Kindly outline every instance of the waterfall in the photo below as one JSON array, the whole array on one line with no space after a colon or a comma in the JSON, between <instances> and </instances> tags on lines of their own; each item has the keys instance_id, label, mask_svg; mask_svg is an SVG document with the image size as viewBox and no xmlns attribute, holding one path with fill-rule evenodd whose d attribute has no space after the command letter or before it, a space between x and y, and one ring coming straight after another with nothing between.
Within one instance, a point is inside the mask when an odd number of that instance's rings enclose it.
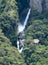
<instances>
[{"instance_id":1,"label":"waterfall","mask_svg":"<svg viewBox=\"0 0 48 65\"><path fill-rule=\"evenodd\" d=\"M18 34L23 32L27 23L27 21L28 21L31 9L29 9L29 10L26 17L23 25L20 23L19 22L18 29ZM18 40L17 41L17 48L20 53L22 52L23 48L24 45L22 41L24 41L20 39ZM20 49L20 47L21 47L21 48Z\"/></svg>"},{"instance_id":2,"label":"waterfall","mask_svg":"<svg viewBox=\"0 0 48 65\"><path fill-rule=\"evenodd\" d=\"M29 9L29 10L26 17L23 25L20 23L19 22L18 29L18 33L23 32L27 23L30 13L31 9Z\"/></svg>"},{"instance_id":3,"label":"waterfall","mask_svg":"<svg viewBox=\"0 0 48 65\"><path fill-rule=\"evenodd\" d=\"M28 13L24 22L24 29L26 25L29 18L30 13L31 9L29 9Z\"/></svg>"},{"instance_id":4,"label":"waterfall","mask_svg":"<svg viewBox=\"0 0 48 65\"><path fill-rule=\"evenodd\" d=\"M23 44L21 48L20 47L20 43L18 39L17 41L17 48L19 52L20 53L21 53L23 49Z\"/></svg>"}]
</instances>

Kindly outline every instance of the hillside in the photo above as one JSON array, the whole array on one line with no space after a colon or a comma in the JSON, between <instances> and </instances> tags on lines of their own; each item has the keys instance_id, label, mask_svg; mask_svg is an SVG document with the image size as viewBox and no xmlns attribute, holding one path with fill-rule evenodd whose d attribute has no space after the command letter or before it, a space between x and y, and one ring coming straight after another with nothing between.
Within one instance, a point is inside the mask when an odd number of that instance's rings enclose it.
<instances>
[{"instance_id":1,"label":"hillside","mask_svg":"<svg viewBox=\"0 0 48 65\"><path fill-rule=\"evenodd\" d=\"M48 65L48 0L0 0L0 65ZM31 9L30 14L28 19L24 30L22 31L24 32L18 33L18 29L19 23L24 24L26 16L29 10L30 9ZM24 42L24 45L22 53L19 53L17 46L17 40L18 42L19 40L20 44L23 44ZM39 41L37 44L36 41L39 40ZM22 40L23 38L23 42L21 41L20 40L20 39ZM33 41L36 40L35 42ZM20 28L21 30L21 27Z\"/></svg>"}]
</instances>

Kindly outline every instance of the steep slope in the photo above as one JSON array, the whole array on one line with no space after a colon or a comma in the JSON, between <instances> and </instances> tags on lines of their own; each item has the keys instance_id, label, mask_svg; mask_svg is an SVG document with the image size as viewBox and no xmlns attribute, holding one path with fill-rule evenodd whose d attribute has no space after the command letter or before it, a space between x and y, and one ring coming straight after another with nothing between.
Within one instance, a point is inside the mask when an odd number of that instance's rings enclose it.
<instances>
[{"instance_id":1,"label":"steep slope","mask_svg":"<svg viewBox=\"0 0 48 65\"><path fill-rule=\"evenodd\" d=\"M46 10L48 10L48 0L45 0L46 6Z\"/></svg>"},{"instance_id":2,"label":"steep slope","mask_svg":"<svg viewBox=\"0 0 48 65\"><path fill-rule=\"evenodd\" d=\"M29 4L30 0L15 0L18 2L19 14L23 14L21 13L28 8L29 8Z\"/></svg>"},{"instance_id":3,"label":"steep slope","mask_svg":"<svg viewBox=\"0 0 48 65\"><path fill-rule=\"evenodd\" d=\"M30 4L31 2L31 7L32 9L30 17L25 30L25 40L24 45L25 43L23 55L26 63L28 65L48 65L48 9L46 5L48 5L47 3L48 3L46 0L44 0L44 3L43 0L29 0L31 1ZM34 42L34 39L38 39L39 41L39 43L34 43L36 42L38 41L36 41Z\"/></svg>"},{"instance_id":4,"label":"steep slope","mask_svg":"<svg viewBox=\"0 0 48 65\"><path fill-rule=\"evenodd\" d=\"M16 48L17 47L13 47L11 44L10 40L6 37L4 35L1 29L0 30L0 65L26 65L24 62L23 58L22 57L20 53L19 55L19 53Z\"/></svg>"},{"instance_id":5,"label":"steep slope","mask_svg":"<svg viewBox=\"0 0 48 65\"><path fill-rule=\"evenodd\" d=\"M48 65L48 0L0 0L0 65ZM17 33L19 18L21 14L23 14L22 17L24 16L25 18L25 15L29 7L29 3L30 5L30 6L32 9L31 14L26 27L25 30L25 38L24 36L25 40L24 42L25 46L24 44L24 49L22 54L19 54L19 53L16 47L15 48L16 44L17 38L18 33ZM37 44L36 44L32 41L35 39L39 39L40 42ZM21 36L23 39L22 35Z\"/></svg>"},{"instance_id":6,"label":"steep slope","mask_svg":"<svg viewBox=\"0 0 48 65\"><path fill-rule=\"evenodd\" d=\"M0 26L2 29L5 35L10 39L14 46L15 45L16 45L17 34L17 30L18 18L18 14L17 9L18 11L17 2L14 0L1 0L0 3Z\"/></svg>"},{"instance_id":7,"label":"steep slope","mask_svg":"<svg viewBox=\"0 0 48 65\"><path fill-rule=\"evenodd\" d=\"M30 0L30 8L31 6L32 10L35 10L40 13L44 11L48 11L48 0Z\"/></svg>"}]
</instances>

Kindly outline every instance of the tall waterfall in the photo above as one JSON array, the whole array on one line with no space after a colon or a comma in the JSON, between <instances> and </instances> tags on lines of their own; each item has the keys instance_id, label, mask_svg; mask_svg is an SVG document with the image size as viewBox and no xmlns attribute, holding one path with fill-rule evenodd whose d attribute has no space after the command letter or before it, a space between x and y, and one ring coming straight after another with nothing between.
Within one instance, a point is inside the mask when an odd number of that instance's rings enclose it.
<instances>
[{"instance_id":1,"label":"tall waterfall","mask_svg":"<svg viewBox=\"0 0 48 65\"><path fill-rule=\"evenodd\" d=\"M29 10L26 17L23 25L20 23L19 22L18 29L18 33L22 32L24 30L28 20L30 13L31 9L29 9Z\"/></svg>"},{"instance_id":2,"label":"tall waterfall","mask_svg":"<svg viewBox=\"0 0 48 65\"><path fill-rule=\"evenodd\" d=\"M23 25L20 23L19 22L18 29L18 33L22 33L24 30L26 25L29 18L29 17L31 10L30 8L29 10L26 17ZM22 41L24 41L20 39L18 40L17 41L17 47L19 52L21 53L23 49L24 44L23 43ZM20 49L20 47L21 47L21 48Z\"/></svg>"}]
</instances>

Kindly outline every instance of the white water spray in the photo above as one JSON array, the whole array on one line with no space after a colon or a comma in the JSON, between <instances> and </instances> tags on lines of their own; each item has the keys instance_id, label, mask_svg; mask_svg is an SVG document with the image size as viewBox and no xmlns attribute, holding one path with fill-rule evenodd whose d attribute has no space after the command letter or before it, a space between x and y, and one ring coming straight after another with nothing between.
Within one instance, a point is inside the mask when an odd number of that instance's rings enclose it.
<instances>
[{"instance_id":1,"label":"white water spray","mask_svg":"<svg viewBox=\"0 0 48 65\"><path fill-rule=\"evenodd\" d=\"M20 54L22 52L23 48L23 46L20 50L20 44L18 40L17 41L17 48Z\"/></svg>"},{"instance_id":2,"label":"white water spray","mask_svg":"<svg viewBox=\"0 0 48 65\"><path fill-rule=\"evenodd\" d=\"M26 25L29 18L29 17L31 10L30 8L29 10L26 17L23 25L20 23L19 22L18 29L18 33L20 33L24 31ZM21 39L21 41L17 40L17 47L19 52L21 53L23 49L24 44L23 43ZM22 46L20 50L20 41Z\"/></svg>"},{"instance_id":3,"label":"white water spray","mask_svg":"<svg viewBox=\"0 0 48 65\"><path fill-rule=\"evenodd\" d=\"M18 33L23 32L27 23L30 13L31 9L29 9L29 10L26 17L23 25L20 23L19 22L18 29Z\"/></svg>"}]
</instances>

